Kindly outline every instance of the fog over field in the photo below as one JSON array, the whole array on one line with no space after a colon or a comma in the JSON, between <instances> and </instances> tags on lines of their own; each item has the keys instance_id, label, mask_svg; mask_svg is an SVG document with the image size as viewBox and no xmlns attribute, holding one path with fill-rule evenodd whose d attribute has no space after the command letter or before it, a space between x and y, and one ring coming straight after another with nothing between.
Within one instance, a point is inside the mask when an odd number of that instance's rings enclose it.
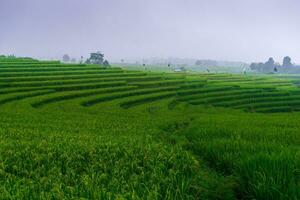
<instances>
[{"instance_id":1,"label":"fog over field","mask_svg":"<svg viewBox=\"0 0 300 200\"><path fill-rule=\"evenodd\" d=\"M227 60L248 62L263 61L272 56L276 61L281 61L284 56L288 55L293 58L294 62L300 63L300 27L300 15L299 10L300 2L296 0L243 0L131 0L38 0L0 0L0 54L14 54L18 56L30 56L40 58L60 58L65 52L76 58L82 56L87 57L90 52L101 50L110 60L129 59L140 59L152 57L159 57L166 58L171 57L204 59Z\"/></svg>"}]
</instances>

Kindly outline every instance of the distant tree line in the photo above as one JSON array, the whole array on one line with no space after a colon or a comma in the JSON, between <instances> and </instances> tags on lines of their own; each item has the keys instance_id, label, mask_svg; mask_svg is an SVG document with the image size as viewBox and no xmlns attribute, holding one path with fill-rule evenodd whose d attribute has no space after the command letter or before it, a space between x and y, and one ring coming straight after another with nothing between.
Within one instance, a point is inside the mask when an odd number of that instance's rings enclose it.
<instances>
[{"instance_id":1,"label":"distant tree line","mask_svg":"<svg viewBox=\"0 0 300 200\"><path fill-rule=\"evenodd\" d=\"M248 64L247 63L239 62L229 61L213 60L201 59L199 59L195 61L194 65L197 67L207 67L205 68L212 67L241 67L248 66Z\"/></svg>"},{"instance_id":2,"label":"distant tree line","mask_svg":"<svg viewBox=\"0 0 300 200\"><path fill-rule=\"evenodd\" d=\"M276 63L272 57L269 58L267 62L263 63L264 62L256 63L251 63L250 68L252 70L253 70L264 73L270 73L283 72L281 73L287 72L285 73L300 71L300 66L295 66L297 65L292 64L291 59L289 56L285 56L287 57L284 57L282 64L278 63Z\"/></svg>"},{"instance_id":3,"label":"distant tree line","mask_svg":"<svg viewBox=\"0 0 300 200\"><path fill-rule=\"evenodd\" d=\"M34 59L29 57L17 57L14 55L0 55L0 61L3 62L33 62L38 61Z\"/></svg>"},{"instance_id":4,"label":"distant tree line","mask_svg":"<svg viewBox=\"0 0 300 200\"><path fill-rule=\"evenodd\" d=\"M195 63L196 66L208 67L211 66L218 66L218 62L213 60L197 60Z\"/></svg>"}]
</instances>

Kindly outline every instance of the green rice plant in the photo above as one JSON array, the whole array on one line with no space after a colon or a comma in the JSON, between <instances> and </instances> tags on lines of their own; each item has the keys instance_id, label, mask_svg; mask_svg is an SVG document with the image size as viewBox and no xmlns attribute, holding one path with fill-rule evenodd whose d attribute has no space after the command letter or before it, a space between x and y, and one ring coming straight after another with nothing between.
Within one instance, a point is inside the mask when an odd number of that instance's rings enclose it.
<instances>
[{"instance_id":1,"label":"green rice plant","mask_svg":"<svg viewBox=\"0 0 300 200\"><path fill-rule=\"evenodd\" d=\"M278 105L274 107L270 106L265 108L257 108L256 107L255 112L262 113L278 113L282 112L282 113L295 111L299 111L299 107L297 108L298 107L288 106L278 106Z\"/></svg>"},{"instance_id":2,"label":"green rice plant","mask_svg":"<svg viewBox=\"0 0 300 200\"><path fill-rule=\"evenodd\" d=\"M7 94L5 95L10 94L24 92L28 92L40 90L43 90L43 88L36 87L36 88L29 87L27 88L14 88L2 89L0 90L0 94L2 95Z\"/></svg>"},{"instance_id":3,"label":"green rice plant","mask_svg":"<svg viewBox=\"0 0 300 200\"><path fill-rule=\"evenodd\" d=\"M205 86L201 88L191 89L187 89L179 90L178 93L179 96L191 95L195 94L204 93L215 92L220 91L233 90L238 87L232 86L206 86L205 84Z\"/></svg>"},{"instance_id":4,"label":"green rice plant","mask_svg":"<svg viewBox=\"0 0 300 200\"><path fill-rule=\"evenodd\" d=\"M129 84L135 85L141 87L153 87L168 86L177 85L185 83L185 81L183 80L162 80L160 81L139 82L133 82Z\"/></svg>"},{"instance_id":5,"label":"green rice plant","mask_svg":"<svg viewBox=\"0 0 300 200\"><path fill-rule=\"evenodd\" d=\"M90 79L97 78L111 78L130 77L132 76L137 77L141 77L147 75L144 73L138 72L122 72L118 73L112 73L88 74L68 75L64 75L46 76L48 75L42 76L37 76L17 77L2 77L0 78L0 82L8 83L11 82L32 81L38 81L36 82L45 81L51 81L58 80L56 81L66 80L85 79L87 79L92 78Z\"/></svg>"},{"instance_id":6,"label":"green rice plant","mask_svg":"<svg viewBox=\"0 0 300 200\"><path fill-rule=\"evenodd\" d=\"M157 80L161 79L161 77L155 76L136 76L130 77L119 75L121 76L115 77L101 77L81 79L68 79L44 81L31 81L4 83L0 83L0 88L19 87L36 87L47 86L64 85L77 84L94 83L98 83L111 82L120 81L133 82L131 81L137 82L141 82L146 83L149 81Z\"/></svg>"},{"instance_id":7,"label":"green rice plant","mask_svg":"<svg viewBox=\"0 0 300 200\"><path fill-rule=\"evenodd\" d=\"M174 91L179 88L177 87L160 87L162 88L139 89L128 92L118 93L116 94L103 96L87 100L81 103L82 106L90 106L107 101L111 101L112 100L117 99L134 96L149 94L166 91Z\"/></svg>"},{"instance_id":8,"label":"green rice plant","mask_svg":"<svg viewBox=\"0 0 300 200\"><path fill-rule=\"evenodd\" d=\"M181 85L181 88L193 88L194 86L197 87L200 85L205 85L207 83L207 79L203 77L196 77L190 76L186 76L185 78L184 76L185 82L185 83Z\"/></svg>"},{"instance_id":9,"label":"green rice plant","mask_svg":"<svg viewBox=\"0 0 300 200\"><path fill-rule=\"evenodd\" d=\"M83 69L83 70L74 71L70 70L72 71L65 70L67 71L49 72L22 72L4 73L0 73L0 77L15 77L32 76L40 76L45 75L43 76L65 75L88 74L96 74L113 73L119 73L123 71L119 70L86 70Z\"/></svg>"},{"instance_id":10,"label":"green rice plant","mask_svg":"<svg viewBox=\"0 0 300 200\"><path fill-rule=\"evenodd\" d=\"M28 66L28 67L41 66L63 66L60 63L60 61L30 61L8 62L4 62L0 61L0 68L5 68L16 67L14 68L20 67L22 68Z\"/></svg>"},{"instance_id":11,"label":"green rice plant","mask_svg":"<svg viewBox=\"0 0 300 200\"><path fill-rule=\"evenodd\" d=\"M14 61L15 57L5 61L0 58L0 199L179 199L261 199L274 200L300 199L300 161L299 157L300 137L299 132L300 90L291 79L298 76L280 77L276 75L245 75L184 73L184 74L140 72L113 68L105 69L92 65L68 65L56 63L44 63L29 59Z\"/></svg>"},{"instance_id":12,"label":"green rice plant","mask_svg":"<svg viewBox=\"0 0 300 200\"><path fill-rule=\"evenodd\" d=\"M78 84L62 85L47 86L35 87L22 87L12 88L0 90L0 94L8 94L22 92L31 91L42 90L46 90L65 91L84 90L88 89L105 88L122 86L126 85L126 82L124 81L116 81L112 82L106 82L82 84Z\"/></svg>"},{"instance_id":13,"label":"green rice plant","mask_svg":"<svg viewBox=\"0 0 300 200\"><path fill-rule=\"evenodd\" d=\"M7 97L7 95L5 98L1 98L0 100L0 104L4 104L14 101L22 100L28 98L44 95L49 94L55 92L54 90L43 90L41 91L27 92L23 94L20 94Z\"/></svg>"},{"instance_id":14,"label":"green rice plant","mask_svg":"<svg viewBox=\"0 0 300 200\"><path fill-rule=\"evenodd\" d=\"M279 99L278 101L266 102L253 103L252 105L244 108L245 110L249 110L249 109L253 110L260 109L269 108L273 108L273 110L275 110L274 108L290 107L289 109L284 112L293 111L291 110L297 111L299 108L300 102L299 97L298 99L285 101L286 100L281 100Z\"/></svg>"},{"instance_id":15,"label":"green rice plant","mask_svg":"<svg viewBox=\"0 0 300 200\"><path fill-rule=\"evenodd\" d=\"M14 82L5 84L5 83L0 84L0 88L13 88L18 87L16 88L29 87L33 87L52 86L64 86L78 84L76 85L83 84L90 84L94 83L95 84L102 83L106 83L119 81L126 80L126 79L111 78L107 79L103 78L99 78L95 79L85 79L65 80L55 81L51 81L29 82Z\"/></svg>"},{"instance_id":16,"label":"green rice plant","mask_svg":"<svg viewBox=\"0 0 300 200\"><path fill-rule=\"evenodd\" d=\"M0 73L5 73L9 72L14 73L23 72L27 73L28 72L52 72L69 71L69 70L76 71L83 71L94 70L104 70L99 67L86 67L84 68L80 66L68 67L34 67L16 68L12 66L13 67L7 68L0 67Z\"/></svg>"},{"instance_id":17,"label":"green rice plant","mask_svg":"<svg viewBox=\"0 0 300 200\"><path fill-rule=\"evenodd\" d=\"M240 105L235 107L238 108L254 108L259 107L263 105L272 106L272 105L277 103L278 102L284 103L288 104L296 102L300 100L300 95L287 95L285 96L273 96L269 97L259 98L252 99L252 102L248 104L246 104Z\"/></svg>"},{"instance_id":18,"label":"green rice plant","mask_svg":"<svg viewBox=\"0 0 300 200\"><path fill-rule=\"evenodd\" d=\"M221 173L232 174L235 176L240 186L238 190L238 195L248 199L298 199L300 196L299 183L299 172L300 162L298 154L299 140L296 125L286 129L285 125L296 123L298 115L291 117L284 115L269 116L260 114L249 114L224 112L222 115L215 114L197 118L197 122L193 123L193 125L184 131L188 140L187 146L191 151L200 156L213 168ZM287 117L286 121L282 120Z\"/></svg>"},{"instance_id":19,"label":"green rice plant","mask_svg":"<svg viewBox=\"0 0 300 200\"><path fill-rule=\"evenodd\" d=\"M31 104L33 107L38 108L45 105L52 103L56 103L61 101L70 100L78 98L93 96L94 95L105 94L109 93L109 94L117 92L122 92L132 90L138 88L134 86L121 86L119 87L106 88L87 90L82 90L69 93L64 93L66 92L60 93L56 93L56 95L55 96L51 95L51 96L46 98L42 100L37 101Z\"/></svg>"},{"instance_id":20,"label":"green rice plant","mask_svg":"<svg viewBox=\"0 0 300 200\"><path fill-rule=\"evenodd\" d=\"M102 88L106 88L111 87L122 86L126 85L126 82L124 81L116 81L114 82L106 82L102 83L82 84L78 84L63 86L49 86L46 88L51 89L52 89L56 91L62 91L79 90L89 89Z\"/></svg>"},{"instance_id":21,"label":"green rice plant","mask_svg":"<svg viewBox=\"0 0 300 200\"><path fill-rule=\"evenodd\" d=\"M149 95L143 95L136 98L131 98L131 99L124 102L121 102L120 105L123 108L127 109L132 107L135 106L151 102L164 99L167 98L174 97L176 94L176 92L160 92L162 93L157 93Z\"/></svg>"},{"instance_id":22,"label":"green rice plant","mask_svg":"<svg viewBox=\"0 0 300 200\"><path fill-rule=\"evenodd\" d=\"M195 104L207 102L208 103L210 103L216 106L234 107L235 106L242 105L247 103L251 103L254 99L262 98L261 99L268 97L272 97L289 95L289 93L287 92L282 92L280 91L276 92L263 92L255 94L246 94L235 96L212 98L208 98L202 101L189 102Z\"/></svg>"},{"instance_id":23,"label":"green rice plant","mask_svg":"<svg viewBox=\"0 0 300 200\"><path fill-rule=\"evenodd\" d=\"M216 91L208 92L204 93L187 95L180 97L176 98L180 101L190 101L199 99L212 98L216 97L217 98L222 96L223 97L234 96L248 94L254 94L263 92L263 90L259 89L252 89L234 88L236 89L228 90Z\"/></svg>"}]
</instances>

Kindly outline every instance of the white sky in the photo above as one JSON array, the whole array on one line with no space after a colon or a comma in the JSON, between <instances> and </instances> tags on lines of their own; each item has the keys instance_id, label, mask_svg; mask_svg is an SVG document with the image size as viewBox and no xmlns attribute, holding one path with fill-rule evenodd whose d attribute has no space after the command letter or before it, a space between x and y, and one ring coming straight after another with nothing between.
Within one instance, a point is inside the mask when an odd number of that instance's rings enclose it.
<instances>
[{"instance_id":1,"label":"white sky","mask_svg":"<svg viewBox=\"0 0 300 200\"><path fill-rule=\"evenodd\" d=\"M100 50L110 59L139 59L153 57L174 57L242 61L250 62L255 61L265 61L272 55L276 61L281 61L283 57L287 55L291 56L294 62L300 63L300 1L296 0L0 0L0 54L15 54L19 56L29 56L47 58L59 58L66 52L72 57L88 56L89 52Z\"/></svg>"}]
</instances>

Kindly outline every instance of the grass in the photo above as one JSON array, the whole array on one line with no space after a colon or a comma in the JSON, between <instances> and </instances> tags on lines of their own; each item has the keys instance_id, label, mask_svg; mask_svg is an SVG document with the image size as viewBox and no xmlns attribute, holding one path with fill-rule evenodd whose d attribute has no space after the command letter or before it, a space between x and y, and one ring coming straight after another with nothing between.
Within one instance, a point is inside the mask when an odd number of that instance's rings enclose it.
<instances>
[{"instance_id":1,"label":"grass","mask_svg":"<svg viewBox=\"0 0 300 200\"><path fill-rule=\"evenodd\" d=\"M276 199L274 200L300 199L300 129L299 122L300 90L297 85L297 75L282 77L271 75L189 74L155 73L139 71L130 71L119 68L104 68L92 65L66 65L53 61L41 61L30 59L0 57L0 199L173 199Z\"/></svg>"}]
</instances>

